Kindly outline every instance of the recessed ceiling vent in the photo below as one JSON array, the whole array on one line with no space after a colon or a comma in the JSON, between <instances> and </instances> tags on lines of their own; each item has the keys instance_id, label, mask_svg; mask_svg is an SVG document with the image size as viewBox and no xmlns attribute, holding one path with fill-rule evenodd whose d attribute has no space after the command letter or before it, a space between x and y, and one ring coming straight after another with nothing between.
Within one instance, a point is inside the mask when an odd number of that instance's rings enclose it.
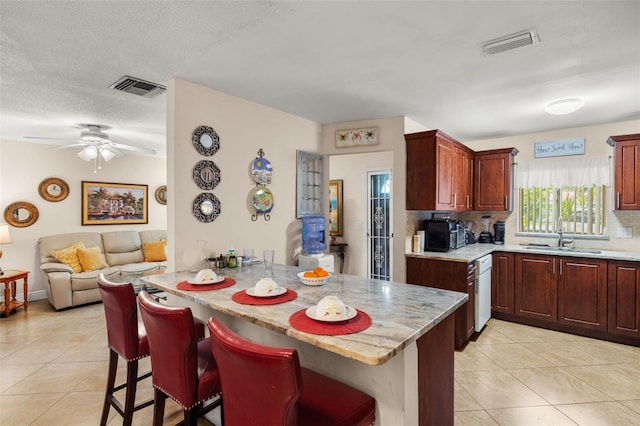
<instances>
[{"instance_id":1,"label":"recessed ceiling vent","mask_svg":"<svg viewBox=\"0 0 640 426\"><path fill-rule=\"evenodd\" d=\"M539 43L540 39L536 29L532 28L485 42L481 44L483 55L491 55L522 47Z\"/></svg>"},{"instance_id":2,"label":"recessed ceiling vent","mask_svg":"<svg viewBox=\"0 0 640 426\"><path fill-rule=\"evenodd\" d=\"M161 85L130 76L124 76L108 87L117 90L149 98L154 97L166 91L166 87Z\"/></svg>"}]
</instances>

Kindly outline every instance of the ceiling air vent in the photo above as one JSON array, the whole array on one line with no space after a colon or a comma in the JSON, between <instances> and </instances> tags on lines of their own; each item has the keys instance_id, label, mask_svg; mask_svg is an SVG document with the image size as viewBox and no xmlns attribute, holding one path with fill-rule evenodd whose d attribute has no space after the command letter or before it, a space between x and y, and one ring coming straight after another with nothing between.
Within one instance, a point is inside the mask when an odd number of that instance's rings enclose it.
<instances>
[{"instance_id":1,"label":"ceiling air vent","mask_svg":"<svg viewBox=\"0 0 640 426\"><path fill-rule=\"evenodd\" d=\"M117 90L149 98L154 97L166 91L166 87L164 86L137 78L128 76L124 76L108 87Z\"/></svg>"},{"instance_id":2,"label":"ceiling air vent","mask_svg":"<svg viewBox=\"0 0 640 426\"><path fill-rule=\"evenodd\" d=\"M522 47L539 43L540 39L535 28L533 28L485 42L481 44L483 55L491 55Z\"/></svg>"}]
</instances>

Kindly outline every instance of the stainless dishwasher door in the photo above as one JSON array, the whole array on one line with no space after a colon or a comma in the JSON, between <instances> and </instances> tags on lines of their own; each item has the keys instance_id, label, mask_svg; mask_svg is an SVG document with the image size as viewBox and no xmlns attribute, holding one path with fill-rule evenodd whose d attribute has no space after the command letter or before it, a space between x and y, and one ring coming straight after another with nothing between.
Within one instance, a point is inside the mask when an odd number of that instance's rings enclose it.
<instances>
[{"instance_id":1,"label":"stainless dishwasher door","mask_svg":"<svg viewBox=\"0 0 640 426\"><path fill-rule=\"evenodd\" d=\"M475 299L475 331L477 332L481 331L491 316L491 280L492 258L491 254L476 260L475 264L476 268Z\"/></svg>"}]
</instances>

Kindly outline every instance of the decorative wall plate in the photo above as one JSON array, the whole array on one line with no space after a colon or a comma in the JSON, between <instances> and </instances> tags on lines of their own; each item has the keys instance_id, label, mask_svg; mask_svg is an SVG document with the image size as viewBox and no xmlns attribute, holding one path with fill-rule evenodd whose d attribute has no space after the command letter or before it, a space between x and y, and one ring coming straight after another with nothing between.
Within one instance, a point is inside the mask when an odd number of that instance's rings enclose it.
<instances>
[{"instance_id":1,"label":"decorative wall plate","mask_svg":"<svg viewBox=\"0 0 640 426\"><path fill-rule=\"evenodd\" d=\"M271 184L272 171L272 167L270 162L265 158L261 157L255 159L252 164L252 175L255 182L261 185Z\"/></svg>"},{"instance_id":2,"label":"decorative wall plate","mask_svg":"<svg viewBox=\"0 0 640 426\"><path fill-rule=\"evenodd\" d=\"M213 128L206 126L200 126L193 131L192 141L193 145L198 152L203 155L210 156L216 153L220 147L219 136Z\"/></svg>"},{"instance_id":3,"label":"decorative wall plate","mask_svg":"<svg viewBox=\"0 0 640 426\"><path fill-rule=\"evenodd\" d=\"M221 212L221 204L218 198L213 193L200 193L195 199L193 203L193 213L200 222L211 222L217 218Z\"/></svg>"},{"instance_id":4,"label":"decorative wall plate","mask_svg":"<svg viewBox=\"0 0 640 426\"><path fill-rule=\"evenodd\" d=\"M155 198L158 203L162 205L166 205L167 203L167 186L165 185L161 185L163 186L158 187L155 192Z\"/></svg>"},{"instance_id":5,"label":"decorative wall plate","mask_svg":"<svg viewBox=\"0 0 640 426\"><path fill-rule=\"evenodd\" d=\"M273 209L274 205L274 199L272 194L270 190L263 186L257 186L252 192L251 196L252 202L254 207L258 213L269 213Z\"/></svg>"},{"instance_id":6,"label":"decorative wall plate","mask_svg":"<svg viewBox=\"0 0 640 426\"><path fill-rule=\"evenodd\" d=\"M221 177L221 173L219 168L213 161L207 160L202 160L196 164L193 170L193 179L199 188L206 190L212 190L219 184Z\"/></svg>"},{"instance_id":7,"label":"decorative wall plate","mask_svg":"<svg viewBox=\"0 0 640 426\"><path fill-rule=\"evenodd\" d=\"M43 180L40 184L38 188L39 193L42 198L48 201L54 202L58 202L66 199L69 194L69 187L67 183L63 180L58 178L52 177Z\"/></svg>"},{"instance_id":8,"label":"decorative wall plate","mask_svg":"<svg viewBox=\"0 0 640 426\"><path fill-rule=\"evenodd\" d=\"M35 223L39 217L39 212L36 206L31 203L21 201L9 204L4 211L4 218L6 222L15 227L27 227Z\"/></svg>"}]
</instances>

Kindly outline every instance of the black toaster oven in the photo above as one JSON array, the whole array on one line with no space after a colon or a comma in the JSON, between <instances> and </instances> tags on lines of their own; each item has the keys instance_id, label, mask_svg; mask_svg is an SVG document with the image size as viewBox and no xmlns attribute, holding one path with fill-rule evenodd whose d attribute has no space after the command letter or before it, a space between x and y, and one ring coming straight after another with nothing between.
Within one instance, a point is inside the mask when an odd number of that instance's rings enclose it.
<instances>
[{"instance_id":1,"label":"black toaster oven","mask_svg":"<svg viewBox=\"0 0 640 426\"><path fill-rule=\"evenodd\" d=\"M425 239L425 251L430 251L445 252L459 248L466 244L465 237L465 231L464 226L460 224L457 220L447 219L430 219L424 221Z\"/></svg>"}]
</instances>

